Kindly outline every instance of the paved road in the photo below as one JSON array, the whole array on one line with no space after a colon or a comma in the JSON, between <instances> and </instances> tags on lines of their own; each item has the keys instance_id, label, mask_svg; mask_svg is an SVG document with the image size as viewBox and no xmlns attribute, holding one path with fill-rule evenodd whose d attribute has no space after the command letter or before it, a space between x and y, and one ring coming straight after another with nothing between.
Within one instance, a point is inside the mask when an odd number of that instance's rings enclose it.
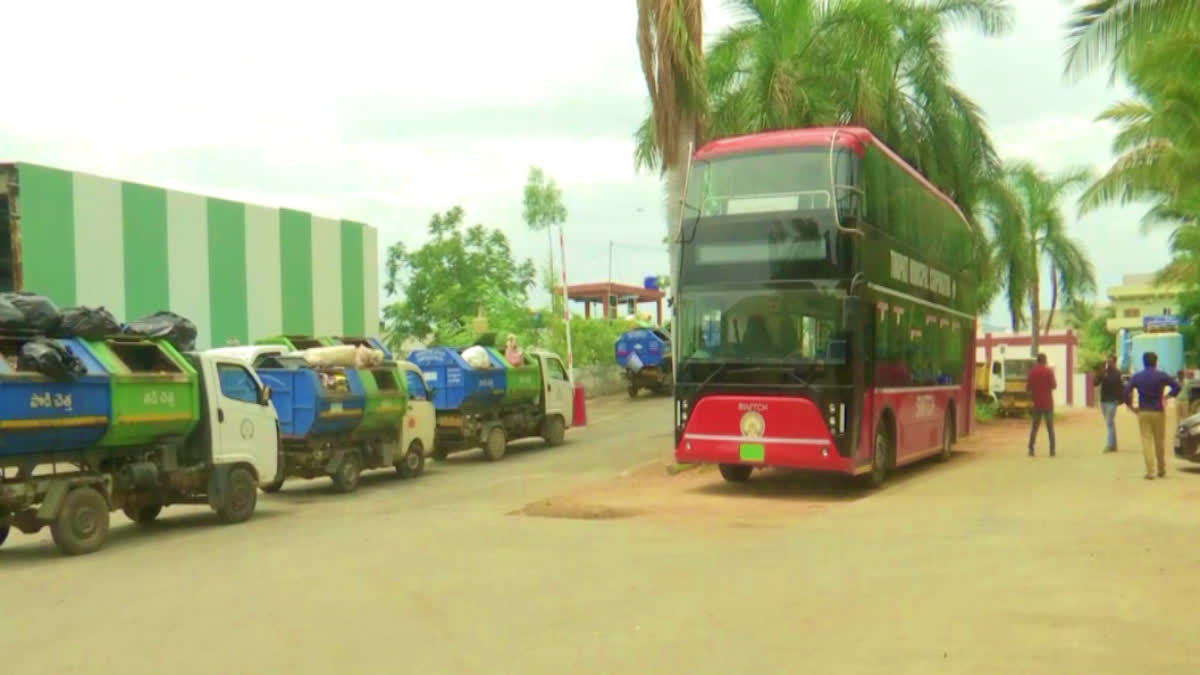
<instances>
[{"instance_id":1,"label":"paved road","mask_svg":"<svg viewBox=\"0 0 1200 675\"><path fill-rule=\"evenodd\" d=\"M1125 450L1101 457L1098 415L1061 419L1059 458L1024 458L1020 423L996 425L966 444L950 463L915 466L877 494L806 476L764 473L745 486L724 486L711 471L641 482L616 475L670 451L668 402L611 400L592 407L592 425L558 450L527 449L493 465L471 456L437 465L420 481L367 480L359 494L335 497L320 480L262 500L260 515L245 525L220 528L203 509L170 514L149 532L126 523L116 527L109 547L94 556L60 559L46 537L15 536L0 553L0 659L13 673L120 672L641 673L835 672L840 673L1182 673L1200 666L1189 630L1200 589L1195 573L1200 475L1175 470L1166 481L1144 481L1128 415L1122 420ZM556 494L637 504L641 517L596 521L505 515L526 503ZM690 522L677 509L681 503L704 506Z\"/></svg>"}]
</instances>

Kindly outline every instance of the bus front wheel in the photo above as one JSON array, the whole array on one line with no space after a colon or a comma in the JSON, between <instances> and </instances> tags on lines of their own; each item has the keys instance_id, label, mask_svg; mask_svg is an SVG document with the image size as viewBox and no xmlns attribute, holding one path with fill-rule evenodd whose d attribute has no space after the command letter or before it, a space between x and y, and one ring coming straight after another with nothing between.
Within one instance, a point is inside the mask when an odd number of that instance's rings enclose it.
<instances>
[{"instance_id":1,"label":"bus front wheel","mask_svg":"<svg viewBox=\"0 0 1200 675\"><path fill-rule=\"evenodd\" d=\"M884 483L890 464L892 448L891 436L886 425L881 424L876 432L873 449L871 470L868 476L868 482L871 487L879 487Z\"/></svg>"}]
</instances>

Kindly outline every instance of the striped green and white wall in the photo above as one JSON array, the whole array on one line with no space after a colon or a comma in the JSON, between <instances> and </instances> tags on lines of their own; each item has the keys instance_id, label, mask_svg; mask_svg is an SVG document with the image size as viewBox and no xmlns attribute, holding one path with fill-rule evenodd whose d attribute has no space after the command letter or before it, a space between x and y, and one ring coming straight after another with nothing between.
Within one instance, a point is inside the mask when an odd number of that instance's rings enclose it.
<instances>
[{"instance_id":1,"label":"striped green and white wall","mask_svg":"<svg viewBox=\"0 0 1200 675\"><path fill-rule=\"evenodd\" d=\"M190 319L198 326L198 348L238 343L280 333L322 335L378 335L377 231L362 223L318 217L306 212L257 206L28 164L18 164L23 289L46 294L61 306L102 305L125 321L167 308Z\"/></svg>"}]
</instances>

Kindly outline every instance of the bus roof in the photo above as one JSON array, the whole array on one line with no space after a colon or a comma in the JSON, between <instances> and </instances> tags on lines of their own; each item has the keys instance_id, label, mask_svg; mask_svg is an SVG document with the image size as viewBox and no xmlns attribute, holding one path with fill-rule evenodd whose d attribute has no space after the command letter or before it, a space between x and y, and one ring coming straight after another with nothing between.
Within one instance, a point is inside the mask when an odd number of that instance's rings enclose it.
<instances>
[{"instance_id":1,"label":"bus roof","mask_svg":"<svg viewBox=\"0 0 1200 675\"><path fill-rule=\"evenodd\" d=\"M820 147L828 148L833 140L836 131L836 145L852 150L861 157L867 145L874 146L886 157L913 177L927 190L949 205L969 228L973 227L955 202L937 188L924 176L864 127L844 126L840 127L817 127L777 130L716 139L701 146L693 155L693 159L700 160L724 155L783 148Z\"/></svg>"}]
</instances>

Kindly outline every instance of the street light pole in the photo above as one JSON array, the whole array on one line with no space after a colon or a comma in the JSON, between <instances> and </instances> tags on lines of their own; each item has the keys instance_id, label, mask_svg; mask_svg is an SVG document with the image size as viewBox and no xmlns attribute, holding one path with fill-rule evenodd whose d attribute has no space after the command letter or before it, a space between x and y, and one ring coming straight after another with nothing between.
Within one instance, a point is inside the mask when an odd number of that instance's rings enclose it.
<instances>
[{"instance_id":1,"label":"street light pole","mask_svg":"<svg viewBox=\"0 0 1200 675\"><path fill-rule=\"evenodd\" d=\"M609 310L612 296L612 286L613 278L612 269L613 257L614 241L610 239L608 253L608 272L606 296L604 304L606 313L605 320L613 319L612 313L616 313Z\"/></svg>"}]
</instances>

